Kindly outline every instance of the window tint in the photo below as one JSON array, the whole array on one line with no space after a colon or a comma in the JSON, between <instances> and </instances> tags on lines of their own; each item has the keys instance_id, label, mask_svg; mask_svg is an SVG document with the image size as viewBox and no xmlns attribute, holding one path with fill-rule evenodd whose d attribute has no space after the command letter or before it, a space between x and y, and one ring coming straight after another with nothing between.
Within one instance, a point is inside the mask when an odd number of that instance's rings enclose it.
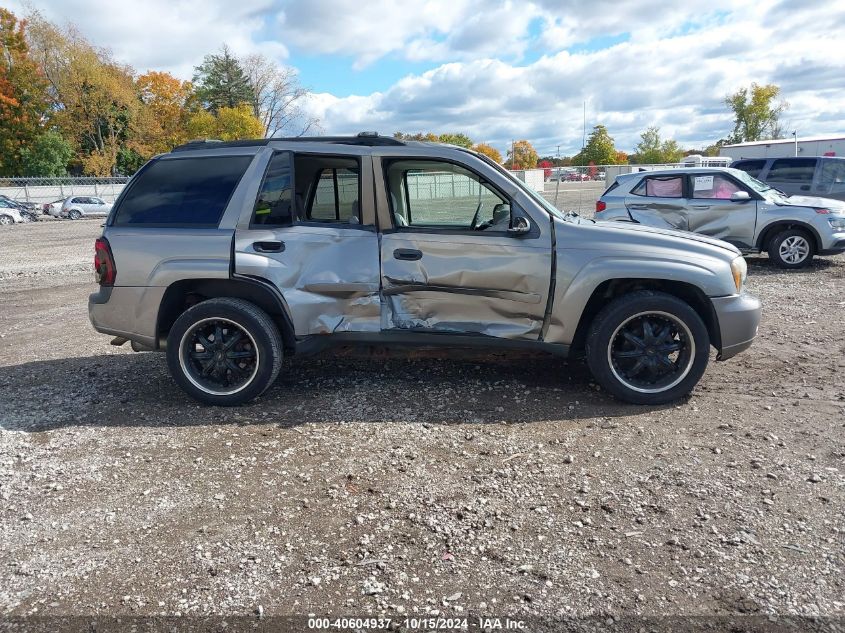
<instances>
[{"instance_id":1,"label":"window tint","mask_svg":"<svg viewBox=\"0 0 845 633\"><path fill-rule=\"evenodd\" d=\"M822 167L820 177L820 184L824 186L837 185L842 186L845 182L845 159L829 159L822 161Z\"/></svg>"},{"instance_id":2,"label":"window tint","mask_svg":"<svg viewBox=\"0 0 845 633\"><path fill-rule=\"evenodd\" d=\"M700 174L691 176L691 181L692 197L695 199L730 199L733 193L744 190L741 186L724 175L712 174Z\"/></svg>"},{"instance_id":3,"label":"window tint","mask_svg":"<svg viewBox=\"0 0 845 633\"><path fill-rule=\"evenodd\" d=\"M313 221L319 221L353 223L360 223L359 194L359 178L357 164L353 167L336 167L322 169L317 180L306 219Z\"/></svg>"},{"instance_id":4,"label":"window tint","mask_svg":"<svg viewBox=\"0 0 845 633\"><path fill-rule=\"evenodd\" d=\"M510 204L476 175L465 168L450 163L415 161L395 161L388 167L388 180L391 203L396 226L476 230L506 231L510 222Z\"/></svg>"},{"instance_id":5,"label":"window tint","mask_svg":"<svg viewBox=\"0 0 845 633\"><path fill-rule=\"evenodd\" d=\"M816 159L811 159L794 158L790 159L779 159L774 161L767 176L767 180L783 182L812 182L816 164Z\"/></svg>"},{"instance_id":6,"label":"window tint","mask_svg":"<svg viewBox=\"0 0 845 633\"><path fill-rule=\"evenodd\" d=\"M293 219L291 205L292 197L291 174L291 156L289 152L275 153L271 159L264 177L255 205L252 224L264 226L284 226L292 224Z\"/></svg>"},{"instance_id":7,"label":"window tint","mask_svg":"<svg viewBox=\"0 0 845 633\"><path fill-rule=\"evenodd\" d=\"M147 166L133 179L126 194L120 201L114 217L114 226L139 225L216 227L234 190L252 159L250 156L224 156L226 157L188 158L157 160Z\"/></svg>"},{"instance_id":8,"label":"window tint","mask_svg":"<svg viewBox=\"0 0 845 633\"><path fill-rule=\"evenodd\" d=\"M651 197L680 198L683 196L683 176L649 177L644 178L631 192L635 195Z\"/></svg>"},{"instance_id":9,"label":"window tint","mask_svg":"<svg viewBox=\"0 0 845 633\"><path fill-rule=\"evenodd\" d=\"M744 161L739 161L733 164L732 167L743 171L754 177L758 177L766 162L765 160L746 160Z\"/></svg>"}]
</instances>

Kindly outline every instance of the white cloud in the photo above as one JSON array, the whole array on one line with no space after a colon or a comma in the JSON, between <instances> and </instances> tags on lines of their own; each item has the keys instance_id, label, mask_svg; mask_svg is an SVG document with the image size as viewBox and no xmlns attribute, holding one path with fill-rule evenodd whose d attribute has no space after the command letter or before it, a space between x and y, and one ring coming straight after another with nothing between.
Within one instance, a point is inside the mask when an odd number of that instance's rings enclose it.
<instances>
[{"instance_id":1,"label":"white cloud","mask_svg":"<svg viewBox=\"0 0 845 633\"><path fill-rule=\"evenodd\" d=\"M729 134L733 119L723 102L724 96L753 81L779 83L790 106L783 118L785 125L804 134L840 131L836 113L845 107L845 65L837 38L827 35L829 27L845 21L845 7L837 12L810 6L798 22L804 28L796 30L788 18L801 9L768 3L735 10L729 15L708 13L694 28L677 16L663 19L657 13L654 20L676 34L661 37L650 27L651 37L635 31L629 41L600 51L571 54L563 50L523 65L490 59L450 63L418 75L406 77L386 91L343 99L317 96L308 104L328 133L349 133L364 129L378 129L384 133L396 131L466 131L473 139L491 141L503 150L512 138L530 138L541 151L552 152L559 143L566 152L578 151L582 137L582 103L587 101L587 133L595 123L606 124L621 149L632 150L646 126L659 125L664 137L674 137L686 146L701 147ZM769 19L768 8L788 15Z\"/></svg>"}]
</instances>

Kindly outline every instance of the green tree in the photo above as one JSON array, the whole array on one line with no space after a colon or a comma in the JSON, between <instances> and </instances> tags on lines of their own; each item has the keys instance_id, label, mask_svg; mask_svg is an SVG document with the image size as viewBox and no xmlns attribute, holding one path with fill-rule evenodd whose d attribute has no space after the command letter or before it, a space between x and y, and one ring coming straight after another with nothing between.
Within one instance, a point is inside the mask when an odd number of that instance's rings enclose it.
<instances>
[{"instance_id":1,"label":"green tree","mask_svg":"<svg viewBox=\"0 0 845 633\"><path fill-rule=\"evenodd\" d=\"M508 157L505 166L509 169L514 169L519 170L536 168L539 160L539 156L532 144L527 140L520 140L513 143L511 147L508 151Z\"/></svg>"},{"instance_id":2,"label":"green tree","mask_svg":"<svg viewBox=\"0 0 845 633\"><path fill-rule=\"evenodd\" d=\"M233 55L228 47L224 45L219 54L212 54L206 55L202 64L196 67L193 79L197 96L204 107L211 112L216 114L221 107L235 108L245 103L252 104L256 101L255 96L248 77L240 61Z\"/></svg>"},{"instance_id":3,"label":"green tree","mask_svg":"<svg viewBox=\"0 0 845 633\"><path fill-rule=\"evenodd\" d=\"M23 151L32 145L41 133L41 122L48 109L45 80L30 55L30 51L26 38L26 23L18 20L14 14L0 7L0 175L19 176L24 170Z\"/></svg>"},{"instance_id":4,"label":"green tree","mask_svg":"<svg viewBox=\"0 0 845 633\"><path fill-rule=\"evenodd\" d=\"M454 145L470 149L473 145L473 141L465 134L461 133L445 133L438 136L438 142L442 143Z\"/></svg>"},{"instance_id":5,"label":"green tree","mask_svg":"<svg viewBox=\"0 0 845 633\"><path fill-rule=\"evenodd\" d=\"M67 174L67 166L73 156L73 149L68 141L56 130L48 130L36 138L30 146L22 149L22 170L21 175L28 177L52 177L63 176Z\"/></svg>"},{"instance_id":6,"label":"green tree","mask_svg":"<svg viewBox=\"0 0 845 633\"><path fill-rule=\"evenodd\" d=\"M636 147L635 162L642 164L662 164L679 162L683 155L683 151L675 139L669 139L662 142L658 127L652 126L641 134L641 140Z\"/></svg>"},{"instance_id":7,"label":"green tree","mask_svg":"<svg viewBox=\"0 0 845 633\"><path fill-rule=\"evenodd\" d=\"M753 82L749 88L741 88L735 93L725 98L725 104L733 111L735 119L733 132L728 141L732 143L782 138L782 129L780 125L780 115L789 107L785 101L775 102L780 93L780 88L774 84L760 85Z\"/></svg>"},{"instance_id":8,"label":"green tree","mask_svg":"<svg viewBox=\"0 0 845 633\"><path fill-rule=\"evenodd\" d=\"M598 165L616 164L617 154L613 138L609 136L607 128L603 125L596 125L590 135L585 146L582 151L575 155L572 160L572 165L585 166L592 162L593 164Z\"/></svg>"}]
</instances>

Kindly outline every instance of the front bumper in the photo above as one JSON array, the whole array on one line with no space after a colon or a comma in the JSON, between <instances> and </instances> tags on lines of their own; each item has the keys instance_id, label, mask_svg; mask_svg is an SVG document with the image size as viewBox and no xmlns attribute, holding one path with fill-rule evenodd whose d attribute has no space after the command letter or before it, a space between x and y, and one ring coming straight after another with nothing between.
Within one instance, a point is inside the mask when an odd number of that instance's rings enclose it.
<instances>
[{"instance_id":1,"label":"front bumper","mask_svg":"<svg viewBox=\"0 0 845 633\"><path fill-rule=\"evenodd\" d=\"M749 294L744 293L737 295L712 298L711 301L717 318L721 341L721 348L717 357L718 360L725 360L732 357L750 347L757 333L761 317L761 303L757 298Z\"/></svg>"}]
</instances>

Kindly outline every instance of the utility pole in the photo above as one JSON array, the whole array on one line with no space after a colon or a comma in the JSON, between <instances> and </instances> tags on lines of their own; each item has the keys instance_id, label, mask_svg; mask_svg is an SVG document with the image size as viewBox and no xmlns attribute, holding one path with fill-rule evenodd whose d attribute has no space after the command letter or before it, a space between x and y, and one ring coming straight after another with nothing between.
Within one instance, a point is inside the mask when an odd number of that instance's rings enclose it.
<instances>
[{"instance_id":1,"label":"utility pole","mask_svg":"<svg viewBox=\"0 0 845 633\"><path fill-rule=\"evenodd\" d=\"M583 122L582 145L582 151L585 147L586 137L586 100L583 103Z\"/></svg>"},{"instance_id":2,"label":"utility pole","mask_svg":"<svg viewBox=\"0 0 845 633\"><path fill-rule=\"evenodd\" d=\"M516 140L512 139L512 143L511 162L511 170L515 169L516 162L515 151L515 141Z\"/></svg>"},{"instance_id":3,"label":"utility pole","mask_svg":"<svg viewBox=\"0 0 845 633\"><path fill-rule=\"evenodd\" d=\"M794 154L797 158L799 152L798 147L797 130L796 130L792 132L792 134L794 138Z\"/></svg>"}]
</instances>

